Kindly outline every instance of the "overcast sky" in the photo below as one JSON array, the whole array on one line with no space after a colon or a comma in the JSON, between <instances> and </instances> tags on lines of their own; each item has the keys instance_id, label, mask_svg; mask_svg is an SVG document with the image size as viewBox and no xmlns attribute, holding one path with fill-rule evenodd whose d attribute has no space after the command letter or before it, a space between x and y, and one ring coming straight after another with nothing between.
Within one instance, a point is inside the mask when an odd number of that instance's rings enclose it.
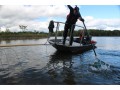
<instances>
[{"instance_id":1,"label":"overcast sky","mask_svg":"<svg viewBox=\"0 0 120 90\"><path fill-rule=\"evenodd\" d=\"M69 10L66 5L9 5L4 5L0 6L0 26L1 30L5 31L5 28L9 28L11 32L12 31L20 31L19 26L20 25L26 25L28 30L32 30L32 31L36 30L39 31L43 31L47 32L48 31L47 27L48 28L49 21L52 20L64 22L66 21L66 16L69 12ZM120 30L120 6L114 5L77 5L79 6L82 17L85 19L85 23L88 29L96 29L113 30ZM78 25L82 25L82 22L78 21L77 24ZM74 5L71 6L75 7Z\"/></svg>"}]
</instances>

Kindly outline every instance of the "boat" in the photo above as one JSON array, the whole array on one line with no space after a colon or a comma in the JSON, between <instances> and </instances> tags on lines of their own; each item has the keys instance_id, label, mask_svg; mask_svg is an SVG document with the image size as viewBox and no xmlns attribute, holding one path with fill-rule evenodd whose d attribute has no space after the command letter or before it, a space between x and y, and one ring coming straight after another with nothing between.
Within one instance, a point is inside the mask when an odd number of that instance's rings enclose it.
<instances>
[{"instance_id":1,"label":"boat","mask_svg":"<svg viewBox=\"0 0 120 90\"><path fill-rule=\"evenodd\" d=\"M61 52L68 53L82 53L89 50L94 49L97 47L95 46L97 42L93 40L92 41L90 36L89 39L91 40L87 40L87 36L86 38L85 33L84 27L76 25L74 26L80 27L83 29L80 29L84 31L82 35L85 37L81 39L79 38L81 37L76 37L73 39L73 43L74 44L70 45L70 40L72 39L70 39L72 34L70 31L70 37L66 39L66 42L63 46L63 39L58 37L57 35L59 28L59 24L66 24L66 23L54 21L52 21L52 24L55 24L56 23L57 24L56 28L55 37L52 37L51 39L50 35L53 31L54 26L55 25L52 25L53 27L52 29L49 29L49 37L48 42L55 48L59 51ZM49 28L51 24L51 23L50 21Z\"/></svg>"}]
</instances>

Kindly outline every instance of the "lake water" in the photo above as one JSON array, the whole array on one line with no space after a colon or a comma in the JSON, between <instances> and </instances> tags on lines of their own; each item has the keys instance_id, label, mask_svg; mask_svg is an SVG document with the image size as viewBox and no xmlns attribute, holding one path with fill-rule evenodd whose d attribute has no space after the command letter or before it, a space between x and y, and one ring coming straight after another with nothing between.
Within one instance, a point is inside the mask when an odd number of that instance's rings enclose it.
<instances>
[{"instance_id":1,"label":"lake water","mask_svg":"<svg viewBox=\"0 0 120 90\"><path fill-rule=\"evenodd\" d=\"M93 40L97 41L97 48L95 49L97 54L97 57L95 57L93 50L88 51L82 54L63 54L59 52L58 52L50 45L26 46L10 47L0 47L0 84L4 85L8 84L13 85L13 84L18 85L66 85L70 84L81 85L116 85L120 84L120 37L93 37ZM46 43L46 39L40 39L36 40L20 40L0 41L1 45L5 44L9 45L16 44L42 44Z\"/></svg>"}]
</instances>

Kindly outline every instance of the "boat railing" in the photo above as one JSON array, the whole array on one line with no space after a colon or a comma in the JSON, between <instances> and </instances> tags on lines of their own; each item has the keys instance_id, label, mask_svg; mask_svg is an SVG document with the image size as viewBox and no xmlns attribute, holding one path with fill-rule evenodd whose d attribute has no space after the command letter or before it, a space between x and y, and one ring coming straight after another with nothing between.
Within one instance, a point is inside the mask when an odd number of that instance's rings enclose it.
<instances>
[{"instance_id":1,"label":"boat railing","mask_svg":"<svg viewBox=\"0 0 120 90\"><path fill-rule=\"evenodd\" d=\"M57 43L57 39L59 28L60 24L67 24L67 23L55 21L52 21L58 25L56 25L55 38L55 45ZM83 30L83 35L84 33L84 27L83 27L79 25L73 24L71 28L71 30L69 40L69 45L70 43L72 39L71 39L73 35L73 26L82 28ZM81 46L82 39L80 39L80 44Z\"/></svg>"},{"instance_id":2,"label":"boat railing","mask_svg":"<svg viewBox=\"0 0 120 90\"><path fill-rule=\"evenodd\" d=\"M69 23L67 23L55 21L52 22L56 23L67 24ZM84 27L79 25L73 24L74 25L78 27L84 28Z\"/></svg>"}]
</instances>

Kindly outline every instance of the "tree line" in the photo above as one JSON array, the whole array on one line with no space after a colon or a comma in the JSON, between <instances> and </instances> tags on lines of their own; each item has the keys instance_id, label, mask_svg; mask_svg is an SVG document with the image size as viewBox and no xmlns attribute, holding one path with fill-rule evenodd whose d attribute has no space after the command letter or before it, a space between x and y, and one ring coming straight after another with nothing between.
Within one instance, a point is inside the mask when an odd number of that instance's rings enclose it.
<instances>
[{"instance_id":1,"label":"tree line","mask_svg":"<svg viewBox=\"0 0 120 90\"><path fill-rule=\"evenodd\" d=\"M87 32L92 36L120 36L120 30L112 30L114 31L106 30L101 30L93 29L95 30L91 29L88 29ZM74 36L76 36L80 35L80 31L82 30L78 30L74 32ZM58 34L58 36L62 36L63 32L64 31L59 31Z\"/></svg>"},{"instance_id":2,"label":"tree line","mask_svg":"<svg viewBox=\"0 0 120 90\"><path fill-rule=\"evenodd\" d=\"M120 36L120 30L115 30L111 31L109 30L89 30L90 35L95 36Z\"/></svg>"},{"instance_id":3,"label":"tree line","mask_svg":"<svg viewBox=\"0 0 120 90\"><path fill-rule=\"evenodd\" d=\"M49 33L44 32L34 31L33 32L27 31L23 32L25 31L17 32L12 32L8 31L10 32L7 31L5 32L0 32L0 40L9 39L36 39L43 38L47 38L48 34ZM95 36L120 36L120 30L112 30L114 31L106 30L96 30L91 29L87 30L90 35ZM74 32L74 36L79 36L80 35L80 31L82 30L78 30ZM58 36L62 36L63 35L63 31L58 31ZM52 34L54 37L55 34L55 30L54 33Z\"/></svg>"},{"instance_id":4,"label":"tree line","mask_svg":"<svg viewBox=\"0 0 120 90\"><path fill-rule=\"evenodd\" d=\"M36 39L43 38L47 37L48 34L44 32L36 32L38 31L30 32L31 31L27 32L29 31L23 32L24 31L20 32L0 32L0 40L4 40L8 39L12 40L11 39L15 40L13 39Z\"/></svg>"}]
</instances>

